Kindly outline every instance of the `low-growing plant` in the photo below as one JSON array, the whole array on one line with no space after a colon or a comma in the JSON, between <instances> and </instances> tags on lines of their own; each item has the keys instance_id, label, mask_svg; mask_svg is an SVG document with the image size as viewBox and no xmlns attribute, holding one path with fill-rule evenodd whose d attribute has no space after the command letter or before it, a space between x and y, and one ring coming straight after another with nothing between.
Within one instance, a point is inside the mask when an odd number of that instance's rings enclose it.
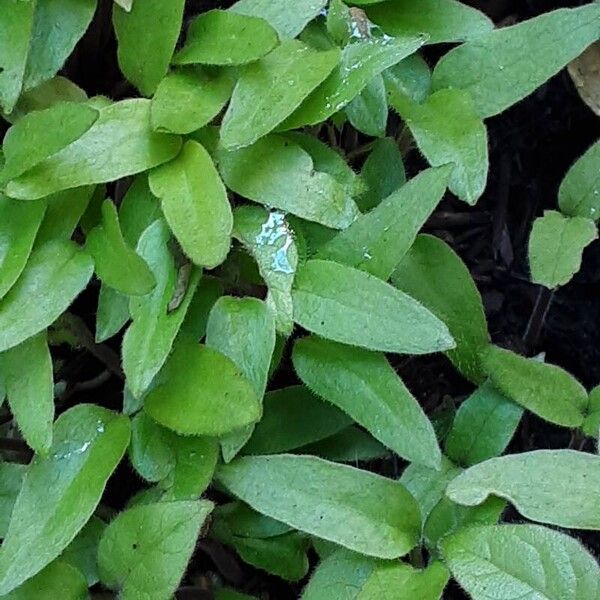
<instances>
[{"instance_id":1,"label":"low-growing plant","mask_svg":"<svg viewBox=\"0 0 600 600\"><path fill-rule=\"evenodd\" d=\"M0 445L0 596L13 599L77 599L114 592L124 600L166 600L186 590L190 598L242 599L260 591L243 577L218 578L219 562L232 560L293 583L302 600L434 600L458 593L452 578L474 599L599 600L600 570L593 555L577 540L577 530L600 530L600 457L585 450L600 431L600 387L589 392L563 368L492 344L482 300L469 269L446 241L420 232L448 190L470 206L483 195L488 177L487 120L527 97L600 38L600 2L559 9L501 28L476 9L453 0L242 0L235 3L174 0L39 0L0 0L0 106L5 124L0 167L0 398L5 398ZM536 219L529 241L531 280L540 285L537 315L580 268L583 249L596 238L600 206L600 146L597 142L569 169L557 193L557 208ZM443 352L472 391L455 412L417 400L398 374L398 355L427 355ZM569 449L549 444L505 454L516 431L530 415L573 432ZM414 144L428 165L406 181L403 161ZM75 63L86 65L84 89L68 78ZM181 584L196 549L216 565L201 557Z\"/></svg>"}]
</instances>

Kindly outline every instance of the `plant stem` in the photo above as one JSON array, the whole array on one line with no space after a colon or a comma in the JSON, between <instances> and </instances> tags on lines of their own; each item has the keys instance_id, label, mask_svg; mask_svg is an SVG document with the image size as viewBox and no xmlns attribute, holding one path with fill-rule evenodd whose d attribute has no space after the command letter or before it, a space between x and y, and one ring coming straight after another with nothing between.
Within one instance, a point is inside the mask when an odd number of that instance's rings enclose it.
<instances>
[{"instance_id":1,"label":"plant stem","mask_svg":"<svg viewBox=\"0 0 600 600\"><path fill-rule=\"evenodd\" d=\"M529 349L533 349L537 345L539 337L543 328L546 317L554 296L554 291L540 285L537 298L526 328L523 338L524 345Z\"/></svg>"}]
</instances>

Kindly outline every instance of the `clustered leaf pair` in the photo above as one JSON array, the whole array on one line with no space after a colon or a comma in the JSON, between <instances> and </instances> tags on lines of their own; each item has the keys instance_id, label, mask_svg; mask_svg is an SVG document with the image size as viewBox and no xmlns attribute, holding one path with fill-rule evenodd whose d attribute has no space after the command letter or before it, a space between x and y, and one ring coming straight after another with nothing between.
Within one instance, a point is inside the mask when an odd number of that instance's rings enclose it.
<instances>
[{"instance_id":1,"label":"clustered leaf pair","mask_svg":"<svg viewBox=\"0 0 600 600\"><path fill-rule=\"evenodd\" d=\"M96 12L96 0L6 0L0 12L0 106L10 127L3 139L0 178L0 397L7 399L5 432L18 434L36 454L30 465L0 462L0 593L9 598L83 598L97 582L128 599L169 600L178 587L201 534L232 548L245 563L294 582L307 576L311 546L320 557L301 598L440 599L451 576L476 600L523 597L586 600L600 597L600 572L594 558L572 536L538 524L499 524L508 502L529 521L572 529L600 530L600 457L573 450L539 450L502 456L526 411L596 439L600 425L600 392L588 392L563 369L492 345L479 293L464 263L443 240L418 233L448 189L467 204L475 204L487 185L488 149L485 121L527 96L600 37L600 3L556 11L498 30L485 15L454 0L330 0L240 0L228 10L214 9L188 19L184 0L117 0L112 13L120 66L134 98L91 97L59 73ZM535 222L529 247L532 279L550 289L566 283L579 268L583 248L595 238L600 206L598 142L569 170L557 195L561 213L549 212ZM461 404L448 431L437 428L393 368L389 354L423 355L442 351L476 390ZM55 381L63 346L89 351L105 365L100 381L123 377L123 408L69 402L64 380ZM102 500L106 483L125 456L145 486L110 520ZM385 136L390 107L400 116L430 166L406 182L398 140ZM358 151L368 154L359 175L336 143L343 128L374 139ZM392 453L408 463L398 481L358 468ZM99 284L94 341L74 299ZM425 45L460 41L431 70L419 52ZM288 357L299 380L286 387L269 385L277 370L291 372ZM219 600L249 597L218 585ZM120 359L109 344L123 331Z\"/></svg>"}]
</instances>

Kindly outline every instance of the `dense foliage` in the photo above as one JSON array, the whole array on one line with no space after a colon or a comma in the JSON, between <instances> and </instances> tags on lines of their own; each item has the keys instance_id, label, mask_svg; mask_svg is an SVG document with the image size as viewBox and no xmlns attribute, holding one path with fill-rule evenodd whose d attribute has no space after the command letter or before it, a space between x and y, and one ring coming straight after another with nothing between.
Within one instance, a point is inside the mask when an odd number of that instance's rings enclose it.
<instances>
[{"instance_id":1,"label":"dense foliage","mask_svg":"<svg viewBox=\"0 0 600 600\"><path fill-rule=\"evenodd\" d=\"M3 402L0 448L0 595L7 598L76 600L113 590L123 600L167 600L184 591L225 600L250 598L254 587L195 572L183 579L196 549L234 560L293 583L303 600L435 600L460 594L452 578L473 599L600 600L600 570L594 556L577 540L578 530L600 530L600 456L589 451L600 433L600 387L589 391L562 367L492 344L481 296L467 266L444 239L419 232L448 192L468 205L476 204L486 188L489 167L486 121L525 98L600 38L600 3L557 9L519 23L499 26L475 8L450 0L240 0L232 6L168 0L31 0L0 0L0 110L5 124L0 161L0 398ZM535 219L528 246L531 281L541 286L537 314L542 316L553 290L568 283L580 268L584 249L596 239L600 207L600 146L598 141L570 167L557 191L556 208ZM472 391L456 411L418 400L398 375L398 356L444 354ZM70 60L99 62L84 42L101 34L113 39L118 66L112 97L88 94L68 77ZM530 416L573 432L569 448L543 444L524 452L506 452L520 424ZM402 160L414 144L428 164L407 181ZM111 31L101 28L111 10Z\"/></svg>"}]
</instances>

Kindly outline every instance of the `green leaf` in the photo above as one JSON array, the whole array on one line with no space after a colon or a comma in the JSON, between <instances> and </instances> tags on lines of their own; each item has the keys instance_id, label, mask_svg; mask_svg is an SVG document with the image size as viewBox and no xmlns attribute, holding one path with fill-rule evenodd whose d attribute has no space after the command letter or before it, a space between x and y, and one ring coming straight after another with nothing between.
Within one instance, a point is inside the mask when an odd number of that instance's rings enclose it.
<instances>
[{"instance_id":1,"label":"green leaf","mask_svg":"<svg viewBox=\"0 0 600 600\"><path fill-rule=\"evenodd\" d=\"M226 149L236 149L249 145L270 132L295 110L314 89L325 80L340 60L340 53L338 49L317 51L297 40L285 40L282 44L256 63L249 65L243 70L234 90L230 105L224 117L221 129L221 142ZM269 90L269 94L265 94L264 90Z\"/></svg>"},{"instance_id":2,"label":"green leaf","mask_svg":"<svg viewBox=\"0 0 600 600\"><path fill-rule=\"evenodd\" d=\"M58 103L65 102L87 102L87 96L85 92L74 83L64 77L57 76L44 82L30 90L22 93L13 111L4 117L8 121L13 123L18 119L33 111L45 110Z\"/></svg>"},{"instance_id":3,"label":"green leaf","mask_svg":"<svg viewBox=\"0 0 600 600\"><path fill-rule=\"evenodd\" d=\"M98 504L107 480L121 459L129 442L130 429L128 418L93 405L80 404L61 415L55 422L52 451L47 457L35 457L28 470L14 508L6 537L0 551L0 594L6 594L40 571L63 551L89 519Z\"/></svg>"},{"instance_id":4,"label":"green leaf","mask_svg":"<svg viewBox=\"0 0 600 600\"><path fill-rule=\"evenodd\" d=\"M234 12L215 9L202 13L191 24L188 30L185 45L175 56L173 62L179 64L236 65L242 65L256 61L271 51L278 43L277 32L263 18L244 15Z\"/></svg>"},{"instance_id":5,"label":"green leaf","mask_svg":"<svg viewBox=\"0 0 600 600\"><path fill-rule=\"evenodd\" d=\"M419 571L404 563L378 561L340 549L333 553L320 563L301 596L302 600L326 600L334 598L338 600L417 600L439 600L449 577L447 569L439 562L433 562L427 569Z\"/></svg>"},{"instance_id":6,"label":"green leaf","mask_svg":"<svg viewBox=\"0 0 600 600\"><path fill-rule=\"evenodd\" d=\"M390 96L390 103L406 122L419 148L432 166L440 166L451 162L455 165L450 180L449 189L468 204L475 204L485 189L489 164L487 132L484 123L475 113L471 99L467 92L457 89L441 90L429 96L423 104L419 104L389 88Z\"/></svg>"},{"instance_id":7,"label":"green leaf","mask_svg":"<svg viewBox=\"0 0 600 600\"><path fill-rule=\"evenodd\" d=\"M376 137L381 137L385 136L388 114L387 96L383 79L381 75L376 75L366 86L358 96L357 96L346 106L345 111L348 118L353 127L365 135Z\"/></svg>"},{"instance_id":8,"label":"green leaf","mask_svg":"<svg viewBox=\"0 0 600 600\"><path fill-rule=\"evenodd\" d=\"M4 297L17 280L24 269L32 249L46 210L46 202L42 201L25 203L8 198L0 194L0 237L2 244L0 248L0 298Z\"/></svg>"},{"instance_id":9,"label":"green leaf","mask_svg":"<svg viewBox=\"0 0 600 600\"><path fill-rule=\"evenodd\" d=\"M409 391L382 354L371 352L312 337L299 340L294 346L293 363L300 378L313 391L345 412L379 441L405 459L438 469L440 465L441 455L433 427L417 401Z\"/></svg>"},{"instance_id":10,"label":"green leaf","mask_svg":"<svg viewBox=\"0 0 600 600\"><path fill-rule=\"evenodd\" d=\"M123 366L127 379L127 384L135 398L140 397L149 386L169 355L174 340L180 328L200 278L200 273L196 270L192 271L182 300L179 306L173 310L168 310L175 291L177 271L168 246L170 234L164 221L158 220L148 227L140 238L137 251L149 266L158 284L148 296L131 298L130 311L133 320L124 337L122 351Z\"/></svg>"},{"instance_id":11,"label":"green leaf","mask_svg":"<svg viewBox=\"0 0 600 600\"><path fill-rule=\"evenodd\" d=\"M596 225L591 219L579 217L565 217L557 211L544 211L544 216L535 219L529 240L528 255L532 281L551 289L564 285L580 270L583 251L588 245L598 237Z\"/></svg>"},{"instance_id":12,"label":"green leaf","mask_svg":"<svg viewBox=\"0 0 600 600\"><path fill-rule=\"evenodd\" d=\"M308 23L318 15L327 4L327 0L298 0L292 3L287 0L239 0L232 6L231 11L241 14L263 18L273 26L281 38L294 38L301 32Z\"/></svg>"},{"instance_id":13,"label":"green leaf","mask_svg":"<svg viewBox=\"0 0 600 600\"><path fill-rule=\"evenodd\" d=\"M177 158L151 172L149 178L150 189L154 195L161 199L162 210L170 227L185 253L196 265L214 268L223 262L229 252L233 218L226 190L208 152L197 142L191 140L186 142Z\"/></svg>"},{"instance_id":14,"label":"green leaf","mask_svg":"<svg viewBox=\"0 0 600 600\"><path fill-rule=\"evenodd\" d=\"M460 372L467 378L477 383L482 382L485 378L480 362L479 354L486 348L489 342L488 329L481 298L476 286L467 268L457 254L445 243L439 239L428 235L419 235L412 247L398 266L392 277L393 284L416 299L446 323L451 334L456 341L456 348L448 352L449 357Z\"/></svg>"},{"instance_id":15,"label":"green leaf","mask_svg":"<svg viewBox=\"0 0 600 600\"><path fill-rule=\"evenodd\" d=\"M556 366L520 356L510 351L490 345L482 354L482 366L494 386L508 398L549 422L568 427L576 427L582 425L588 400L586 389L567 372Z\"/></svg>"},{"instance_id":16,"label":"green leaf","mask_svg":"<svg viewBox=\"0 0 600 600\"><path fill-rule=\"evenodd\" d=\"M383 200L399 189L406 181L406 176L401 154L397 143L391 138L383 138L375 141L372 150L365 161L361 171L361 177L368 189L357 199L357 203L362 211L366 212L374 208Z\"/></svg>"},{"instance_id":17,"label":"green leaf","mask_svg":"<svg viewBox=\"0 0 600 600\"><path fill-rule=\"evenodd\" d=\"M521 419L523 409L494 388L490 383L486 382L461 404L456 414L452 427L446 440L445 451L449 458L461 465L468 466L501 455L509 444Z\"/></svg>"},{"instance_id":18,"label":"green leaf","mask_svg":"<svg viewBox=\"0 0 600 600\"><path fill-rule=\"evenodd\" d=\"M4 382L11 411L25 440L32 449L41 454L47 454L52 443L52 425L54 416L53 368L51 355L48 346L45 332L41 332L18 345L0 354L0 373Z\"/></svg>"},{"instance_id":19,"label":"green leaf","mask_svg":"<svg viewBox=\"0 0 600 600\"><path fill-rule=\"evenodd\" d=\"M309 564L306 552L310 542L304 535L297 532L293 532L266 539L247 537L239 537L222 530L226 529L222 526L214 529L217 539L234 548L237 553L243 561L276 576L289 581L298 581L304 577L308 571Z\"/></svg>"},{"instance_id":20,"label":"green leaf","mask_svg":"<svg viewBox=\"0 0 600 600\"><path fill-rule=\"evenodd\" d=\"M598 597L600 590L600 570L595 560L578 541L562 533L544 527L524 525L479 526L463 530L441 541L444 557L453 575L474 600L487 600L491 596L499 599L518 598L533 598L541 600L587 600Z\"/></svg>"},{"instance_id":21,"label":"green leaf","mask_svg":"<svg viewBox=\"0 0 600 600\"><path fill-rule=\"evenodd\" d=\"M98 111L82 103L66 102L56 104L50 108L40 111L31 112L20 119L8 130L3 141L3 149L6 161L4 168L0 172L0 180L7 182L21 175L33 167L75 141L88 131L97 119L99 115Z\"/></svg>"},{"instance_id":22,"label":"green leaf","mask_svg":"<svg viewBox=\"0 0 600 600\"><path fill-rule=\"evenodd\" d=\"M422 34L408 37L384 39L376 38L351 44L344 48L340 65L302 104L282 125L282 129L293 129L305 125L311 125L324 121L352 101L367 85L377 75L416 51L426 39Z\"/></svg>"},{"instance_id":23,"label":"green leaf","mask_svg":"<svg viewBox=\"0 0 600 600\"><path fill-rule=\"evenodd\" d=\"M467 507L456 504L446 497L442 498L431 511L424 526L423 536L430 551L437 553L440 540L457 531L475 525L496 525L506 507L507 503L502 499L491 496L479 506Z\"/></svg>"},{"instance_id":24,"label":"green leaf","mask_svg":"<svg viewBox=\"0 0 600 600\"><path fill-rule=\"evenodd\" d=\"M181 329L197 340L202 339L206 333L206 327L210 311L217 299L223 295L224 291L222 283L217 279L207 277L203 277L189 307L187 314Z\"/></svg>"},{"instance_id":25,"label":"green leaf","mask_svg":"<svg viewBox=\"0 0 600 600\"><path fill-rule=\"evenodd\" d=\"M331 261L310 260L298 271L293 289L294 319L299 325L318 335L336 341L379 351L413 354L425 354L449 349L455 344L445 325L415 300L384 282L364 272Z\"/></svg>"},{"instance_id":26,"label":"green leaf","mask_svg":"<svg viewBox=\"0 0 600 600\"><path fill-rule=\"evenodd\" d=\"M111 104L99 110L99 118L85 134L75 141L9 183L6 191L9 196L21 199L37 199L57 191L79 186L116 180L152 168L173 158L180 151L181 143L180 137L153 132L150 127L150 100L132 99Z\"/></svg>"},{"instance_id":27,"label":"green leaf","mask_svg":"<svg viewBox=\"0 0 600 600\"><path fill-rule=\"evenodd\" d=\"M0 538L4 538L6 534L15 501L21 488L23 479L25 475L27 466L15 463L1 462L0 465Z\"/></svg>"},{"instance_id":28,"label":"green leaf","mask_svg":"<svg viewBox=\"0 0 600 600\"><path fill-rule=\"evenodd\" d=\"M490 32L494 27L493 22L483 13L469 6L453 0L422 0L417 4L409 0L392 0L394 1L378 3L366 10L369 18L383 29L387 34L395 36L407 36L427 32L429 35L428 44L469 40Z\"/></svg>"},{"instance_id":29,"label":"green leaf","mask_svg":"<svg viewBox=\"0 0 600 600\"><path fill-rule=\"evenodd\" d=\"M59 239L70 240L92 200L95 193L102 191L94 186L84 186L67 190L50 195L44 200L38 202L46 202L47 206L44 217L37 234L34 247L39 247L49 241ZM21 206L35 204L36 202L19 202Z\"/></svg>"},{"instance_id":30,"label":"green leaf","mask_svg":"<svg viewBox=\"0 0 600 600\"><path fill-rule=\"evenodd\" d=\"M228 295L217 300L210 313L207 324L206 345L220 352L232 360L244 376L253 386L256 396L260 403L262 416L262 400L266 388L270 365L275 347L276 335L274 317L266 303L254 298L235 298ZM249 439L252 433L253 427L249 426L228 436L221 441L225 461L229 462Z\"/></svg>"},{"instance_id":31,"label":"green leaf","mask_svg":"<svg viewBox=\"0 0 600 600\"><path fill-rule=\"evenodd\" d=\"M136 600L143 597L149 600L169 600L178 586L193 552L202 525L213 508L213 503L206 501L158 503L133 507L119 514L108 526L100 542L98 557L101 579L108 587L120 590L119 597L125 600Z\"/></svg>"},{"instance_id":32,"label":"green leaf","mask_svg":"<svg viewBox=\"0 0 600 600\"><path fill-rule=\"evenodd\" d=\"M2 596L7 600L31 600L35 598L59 598L63 600L80 600L88 597L87 590L88 586L84 575L74 566L61 560L57 560L48 565L48 566L11 593Z\"/></svg>"},{"instance_id":33,"label":"green leaf","mask_svg":"<svg viewBox=\"0 0 600 600\"><path fill-rule=\"evenodd\" d=\"M239 206L234 212L234 225L233 234L253 256L257 263L261 276L267 285L268 291L265 303L273 310L277 330L285 335L290 335L293 327L293 310L291 290L298 262L298 253L293 234L285 218L285 214L275 211L267 211L261 207L251 206Z\"/></svg>"},{"instance_id":34,"label":"green leaf","mask_svg":"<svg viewBox=\"0 0 600 600\"><path fill-rule=\"evenodd\" d=\"M159 484L164 491L162 501L183 500L194 500L199 498L209 486L213 477L219 457L219 445L217 439L195 436L185 437L172 435L171 446L175 455L175 466L169 475Z\"/></svg>"},{"instance_id":35,"label":"green leaf","mask_svg":"<svg viewBox=\"0 0 600 600\"><path fill-rule=\"evenodd\" d=\"M182 437L156 423L141 410L132 420L132 436L129 455L132 465L143 478L151 482L160 482L160 489L164 491L161 500L180 500L197 499L204 491L210 482L218 459L218 445L215 439L200 437Z\"/></svg>"},{"instance_id":36,"label":"green leaf","mask_svg":"<svg viewBox=\"0 0 600 600\"><path fill-rule=\"evenodd\" d=\"M513 26L496 29L448 52L437 64L433 74L433 89L438 90L449 87L465 89L472 97L476 111L481 117L486 118L500 113L513 104L526 97L580 54L599 37L600 6L596 3L591 3L577 8L555 10Z\"/></svg>"},{"instance_id":37,"label":"green leaf","mask_svg":"<svg viewBox=\"0 0 600 600\"><path fill-rule=\"evenodd\" d=\"M600 386L596 386L589 394L589 403L587 409L587 413L582 428L583 432L587 435L591 437L597 438L600 431Z\"/></svg>"},{"instance_id":38,"label":"green leaf","mask_svg":"<svg viewBox=\"0 0 600 600\"><path fill-rule=\"evenodd\" d=\"M122 233L116 208L112 201L106 200L102 205L102 223L88 234L86 241L86 251L94 258L96 274L104 283L122 293L130 295L145 295L151 292L156 284L154 276L147 264L125 241Z\"/></svg>"},{"instance_id":39,"label":"green leaf","mask_svg":"<svg viewBox=\"0 0 600 600\"><path fill-rule=\"evenodd\" d=\"M113 21L118 43L118 59L121 70L127 79L145 96L151 96L156 90L160 82L167 73L182 25L185 0L171 0L167 3L160 0L141 0L135 2L129 13L116 5L113 10Z\"/></svg>"},{"instance_id":40,"label":"green leaf","mask_svg":"<svg viewBox=\"0 0 600 600\"><path fill-rule=\"evenodd\" d=\"M420 54L416 53L407 57L397 64L385 70L383 75L388 95L397 94L403 95L420 104L424 102L430 94L431 84L431 72L428 63L424 60Z\"/></svg>"},{"instance_id":41,"label":"green leaf","mask_svg":"<svg viewBox=\"0 0 600 600\"><path fill-rule=\"evenodd\" d=\"M139 175L134 181L122 200L119 210L119 218L124 240L130 246L136 249L140 236L149 225L162 216L159 203L150 191L146 175ZM101 285L98 303L96 330L96 342L102 342L116 334L125 324L129 318L129 301L128 297L107 286Z\"/></svg>"},{"instance_id":42,"label":"green leaf","mask_svg":"<svg viewBox=\"0 0 600 600\"><path fill-rule=\"evenodd\" d=\"M558 194L558 200L561 211L566 214L572 216L586 217L598 222L600 216L600 141L592 145L570 168L560 186Z\"/></svg>"},{"instance_id":43,"label":"green leaf","mask_svg":"<svg viewBox=\"0 0 600 600\"><path fill-rule=\"evenodd\" d=\"M148 414L160 424L183 435L199 435L220 436L255 422L260 418L261 408L253 386L245 377L232 360L214 349L199 344L192 338L182 335L178 339L170 356L160 374L155 386L146 396L145 407Z\"/></svg>"},{"instance_id":44,"label":"green leaf","mask_svg":"<svg viewBox=\"0 0 600 600\"><path fill-rule=\"evenodd\" d=\"M35 2L20 2L11 0L0 18L0 38L6 45L0 45L0 104L6 113L11 113L22 90L29 90L50 79L59 71L92 20L96 7L96 0L39 0Z\"/></svg>"},{"instance_id":45,"label":"green leaf","mask_svg":"<svg viewBox=\"0 0 600 600\"><path fill-rule=\"evenodd\" d=\"M308 153L298 145L279 135L270 135L261 139L250 147L235 151L217 150L217 163L225 184L234 192L253 201L291 213L307 220L316 222L331 228L342 229L350 225L358 213L358 209L344 187L329 174L315 171L313 161Z\"/></svg>"},{"instance_id":46,"label":"green leaf","mask_svg":"<svg viewBox=\"0 0 600 600\"><path fill-rule=\"evenodd\" d=\"M331 0L326 10L326 25L329 36L337 46L343 47L348 44L351 38L352 30L352 14L348 6L341 0Z\"/></svg>"},{"instance_id":47,"label":"green leaf","mask_svg":"<svg viewBox=\"0 0 600 600\"><path fill-rule=\"evenodd\" d=\"M339 262L365 271L384 280L388 279L396 267L413 243L420 229L436 207L445 192L450 172L450 167L442 167L423 171L384 200L370 212L361 216L348 228L323 245L317 254L318 258Z\"/></svg>"},{"instance_id":48,"label":"green leaf","mask_svg":"<svg viewBox=\"0 0 600 600\"><path fill-rule=\"evenodd\" d=\"M162 427L155 422L144 412L140 411L133 418L131 423L132 429L130 446L128 451L130 460L137 473L146 480L152 482L158 482L167 477L175 466L175 455L171 443L174 437L171 431Z\"/></svg>"},{"instance_id":49,"label":"green leaf","mask_svg":"<svg viewBox=\"0 0 600 600\"><path fill-rule=\"evenodd\" d=\"M315 170L327 173L343 185L349 195L354 196L364 191L365 185L349 165L341 154L341 150L330 146L323 142L313 135L302 132L286 132L285 137L302 147L311 157L313 161Z\"/></svg>"},{"instance_id":50,"label":"green leaf","mask_svg":"<svg viewBox=\"0 0 600 600\"><path fill-rule=\"evenodd\" d=\"M21 2L17 0L11 0L10 5L6 4L0 15L0 106L4 112L8 113L12 112L21 92L27 61L35 7L34 2Z\"/></svg>"},{"instance_id":51,"label":"green leaf","mask_svg":"<svg viewBox=\"0 0 600 600\"><path fill-rule=\"evenodd\" d=\"M97 561L97 551L99 542L106 525L102 520L97 517L93 516L91 518L62 554L60 559L70 564L82 572L87 581L88 587L96 584L99 580Z\"/></svg>"},{"instance_id":52,"label":"green leaf","mask_svg":"<svg viewBox=\"0 0 600 600\"><path fill-rule=\"evenodd\" d=\"M415 463L409 465L402 474L400 481L412 495L416 500L420 508L424 523L433 509L444 496L444 492L449 482L459 474L461 470L449 460L442 455L441 469L436 469Z\"/></svg>"},{"instance_id":53,"label":"green leaf","mask_svg":"<svg viewBox=\"0 0 600 600\"><path fill-rule=\"evenodd\" d=\"M10 349L43 330L55 321L68 307L77 295L85 288L93 273L93 263L90 257L72 242L62 241L52 241L33 252L25 268L15 284L0 302L0 352Z\"/></svg>"},{"instance_id":54,"label":"green leaf","mask_svg":"<svg viewBox=\"0 0 600 600\"><path fill-rule=\"evenodd\" d=\"M369 461L389 457L389 451L381 444L359 427L350 426L327 438L307 445L298 449L296 453L314 455L331 461L356 464L360 461Z\"/></svg>"},{"instance_id":55,"label":"green leaf","mask_svg":"<svg viewBox=\"0 0 600 600\"><path fill-rule=\"evenodd\" d=\"M597 504L597 491L600 484L600 456L569 450L538 450L519 454L515 454L489 460L471 467L451 481L446 491L447 496L455 502L469 506L480 504L491 494L507 499L526 518L567 528L600 530L600 515Z\"/></svg>"},{"instance_id":56,"label":"green leaf","mask_svg":"<svg viewBox=\"0 0 600 600\"><path fill-rule=\"evenodd\" d=\"M160 83L152 100L151 109L151 122L154 130L182 134L188 134L206 125L219 114L231 96L234 84L234 80L229 72L222 70L212 70L196 68L186 68L168 74Z\"/></svg>"},{"instance_id":57,"label":"green leaf","mask_svg":"<svg viewBox=\"0 0 600 600\"><path fill-rule=\"evenodd\" d=\"M244 457L217 470L217 479L232 493L258 511L298 529L365 554L385 558L395 558L405 554L417 544L420 528L419 509L412 497L401 484L367 472L306 456L279 455L263 457Z\"/></svg>"},{"instance_id":58,"label":"green leaf","mask_svg":"<svg viewBox=\"0 0 600 600\"><path fill-rule=\"evenodd\" d=\"M287 525L263 515L253 510L243 503L235 501L219 506L215 511L214 516L216 520L215 527L219 527L222 521L226 528L234 535L239 537L266 538L276 537L282 535L291 531L291 528Z\"/></svg>"},{"instance_id":59,"label":"green leaf","mask_svg":"<svg viewBox=\"0 0 600 600\"><path fill-rule=\"evenodd\" d=\"M347 427L351 422L349 417L328 403L322 401L303 386L292 386L267 393L264 399L264 415L255 428L252 436L244 447L242 453L252 455L283 453L329 437Z\"/></svg>"}]
</instances>

